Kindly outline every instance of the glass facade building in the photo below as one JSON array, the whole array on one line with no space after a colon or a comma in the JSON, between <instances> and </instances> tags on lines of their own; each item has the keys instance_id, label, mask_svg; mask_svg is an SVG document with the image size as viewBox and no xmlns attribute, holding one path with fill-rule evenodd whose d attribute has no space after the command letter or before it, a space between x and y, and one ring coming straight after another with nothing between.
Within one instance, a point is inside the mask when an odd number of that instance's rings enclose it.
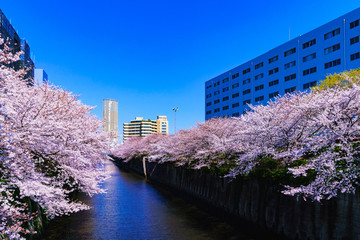
<instances>
[{"instance_id":1,"label":"glass facade building","mask_svg":"<svg viewBox=\"0 0 360 240\"><path fill-rule=\"evenodd\" d=\"M249 110L248 104L265 104L270 100L276 96L297 91L307 91L330 74L337 73L347 70L355 69L360 67L360 28L359 24L360 18L360 7L301 36L295 38L269 51L214 78L205 82L205 118L206 120L216 117L235 117L240 115Z\"/></svg>"},{"instance_id":2,"label":"glass facade building","mask_svg":"<svg viewBox=\"0 0 360 240\"><path fill-rule=\"evenodd\" d=\"M4 14L0 8L0 37L4 39L8 45L12 49L14 53L21 51L24 53L20 57L20 61L13 64L14 69L18 70L21 68L27 69L27 73L23 78L29 81L29 84L32 84L34 80L34 63L30 56L30 48L28 44L25 40L20 38L14 28Z\"/></svg>"}]
</instances>

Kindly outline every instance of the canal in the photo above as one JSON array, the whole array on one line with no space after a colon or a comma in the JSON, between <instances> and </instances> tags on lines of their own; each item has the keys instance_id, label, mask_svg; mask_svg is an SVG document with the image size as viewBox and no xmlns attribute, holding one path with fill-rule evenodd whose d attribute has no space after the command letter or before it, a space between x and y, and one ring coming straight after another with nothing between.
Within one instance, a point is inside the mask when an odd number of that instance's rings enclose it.
<instances>
[{"instance_id":1,"label":"canal","mask_svg":"<svg viewBox=\"0 0 360 240\"><path fill-rule=\"evenodd\" d=\"M104 186L107 190L107 194L103 194L97 195L92 198L80 196L80 199L91 206L91 210L78 212L70 216L58 217L51 221L45 235L42 239L47 240L59 239L64 240L96 240L137 239L148 239L165 240L169 239L180 240L193 239L197 240L214 239L232 239L251 240L264 239L237 227L234 227L222 220L215 217L174 195L162 189L160 189L148 183L140 176L120 170L117 166L110 162L104 167L111 173L111 178L104 183Z\"/></svg>"}]
</instances>

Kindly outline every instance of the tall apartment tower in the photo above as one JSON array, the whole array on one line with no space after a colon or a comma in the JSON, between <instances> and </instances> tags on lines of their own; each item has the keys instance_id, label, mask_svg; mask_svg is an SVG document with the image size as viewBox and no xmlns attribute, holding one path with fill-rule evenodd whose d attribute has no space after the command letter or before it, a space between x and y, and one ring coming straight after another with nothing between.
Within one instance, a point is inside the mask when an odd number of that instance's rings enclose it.
<instances>
[{"instance_id":1,"label":"tall apartment tower","mask_svg":"<svg viewBox=\"0 0 360 240\"><path fill-rule=\"evenodd\" d=\"M157 133L160 134L168 135L168 124L167 117L165 116L157 116L157 120L143 119L143 117L137 117L129 123L124 123L123 126L123 139L124 141L131 137L136 136L146 137L146 136Z\"/></svg>"},{"instance_id":2,"label":"tall apartment tower","mask_svg":"<svg viewBox=\"0 0 360 240\"><path fill-rule=\"evenodd\" d=\"M117 140L118 128L118 101L110 99L104 99L103 102L103 116L104 124L103 131L108 132L112 132L111 137L113 140Z\"/></svg>"},{"instance_id":3,"label":"tall apartment tower","mask_svg":"<svg viewBox=\"0 0 360 240\"><path fill-rule=\"evenodd\" d=\"M30 48L27 42L23 39L21 39L2 11L0 8L0 37L4 39L8 45L13 51L15 53L23 50L23 54L20 57L20 61L13 64L14 69L17 70L21 68L26 68L27 72L24 78L28 80L30 85L32 85L34 80L34 63L30 57Z\"/></svg>"},{"instance_id":4,"label":"tall apartment tower","mask_svg":"<svg viewBox=\"0 0 360 240\"><path fill-rule=\"evenodd\" d=\"M347 70L355 69L360 67L360 7L307 33L293 39L279 46L212 79L208 80L205 84L205 120L216 117L235 117L240 115L249 110L248 104L265 104L270 100L276 96L297 91L308 91L311 87L315 86L328 75L341 72Z\"/></svg>"}]
</instances>

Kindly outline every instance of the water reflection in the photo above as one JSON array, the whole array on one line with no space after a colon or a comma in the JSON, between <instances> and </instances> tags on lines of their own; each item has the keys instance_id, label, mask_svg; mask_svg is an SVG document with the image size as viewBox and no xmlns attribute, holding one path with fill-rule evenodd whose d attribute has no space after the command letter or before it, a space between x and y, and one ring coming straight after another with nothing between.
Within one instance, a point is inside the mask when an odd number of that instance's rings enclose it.
<instances>
[{"instance_id":1,"label":"water reflection","mask_svg":"<svg viewBox=\"0 0 360 240\"><path fill-rule=\"evenodd\" d=\"M166 191L157 189L153 186L145 182L143 178L133 174L121 171L112 163L110 162L106 165L106 169L110 171L112 177L104 183L104 187L107 189L108 193L95 196L92 199L82 195L78 198L92 206L91 210L79 212L70 216L61 217L54 219L51 223L43 240L55 239L74 240L102 240L125 239L152 239L163 240L172 239L176 240L193 239L199 240L212 239L241 239L245 240L256 239L252 236L249 236L235 229L228 224L212 216Z\"/></svg>"}]
</instances>

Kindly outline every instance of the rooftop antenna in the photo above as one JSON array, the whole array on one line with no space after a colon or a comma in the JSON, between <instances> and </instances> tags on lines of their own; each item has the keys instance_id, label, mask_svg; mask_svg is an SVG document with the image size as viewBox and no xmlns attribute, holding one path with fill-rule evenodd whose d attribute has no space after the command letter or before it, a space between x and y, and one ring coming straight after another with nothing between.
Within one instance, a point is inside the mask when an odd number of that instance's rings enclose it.
<instances>
[{"instance_id":1,"label":"rooftop antenna","mask_svg":"<svg viewBox=\"0 0 360 240\"><path fill-rule=\"evenodd\" d=\"M289 41L290 39L290 25L289 27Z\"/></svg>"}]
</instances>

